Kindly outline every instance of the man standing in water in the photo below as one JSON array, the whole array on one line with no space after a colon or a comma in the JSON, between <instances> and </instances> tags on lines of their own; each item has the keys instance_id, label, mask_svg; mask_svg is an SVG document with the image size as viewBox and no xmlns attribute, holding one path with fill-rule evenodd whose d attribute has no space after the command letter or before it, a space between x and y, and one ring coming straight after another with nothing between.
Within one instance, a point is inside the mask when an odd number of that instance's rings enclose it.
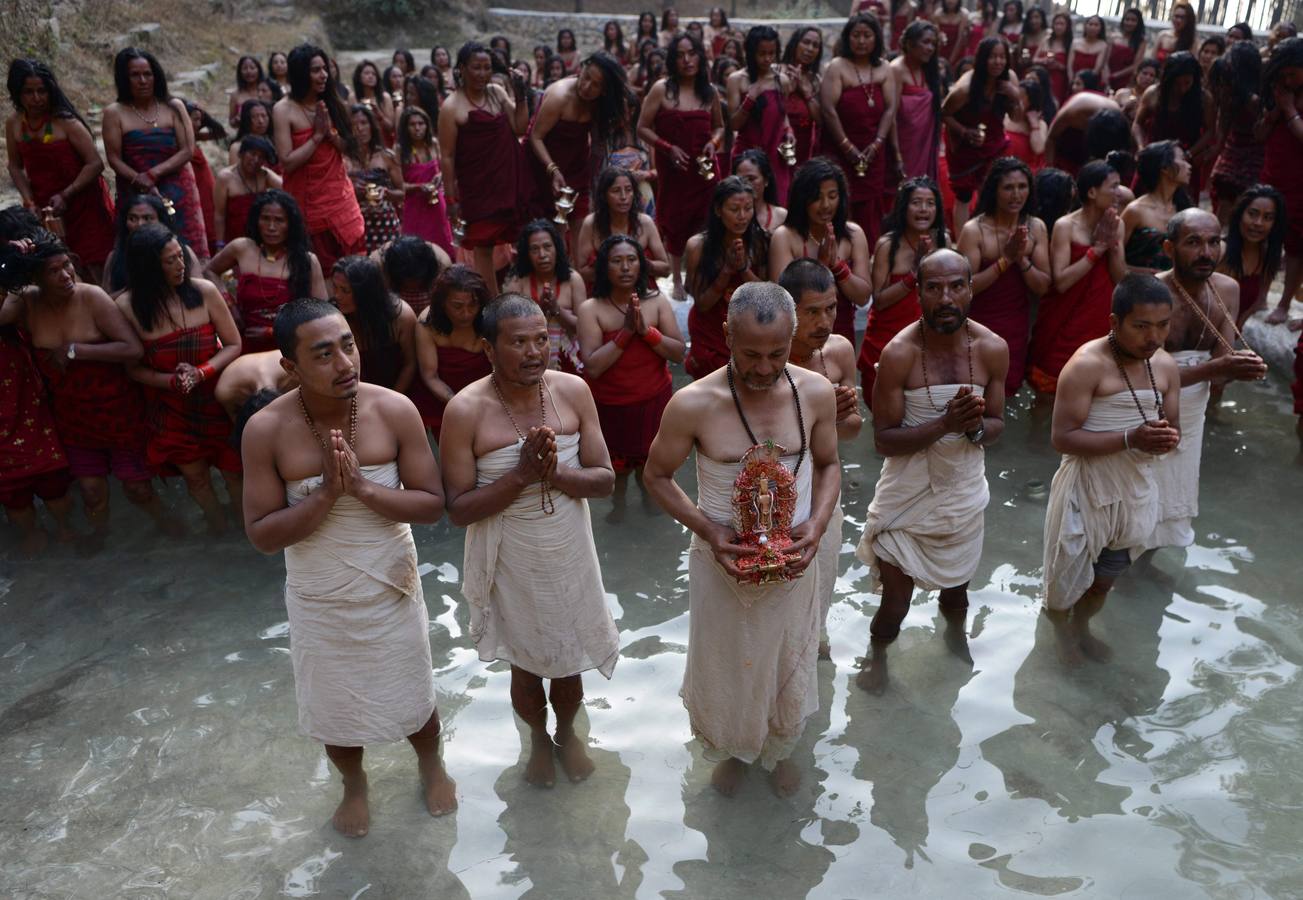
<instances>
[{"instance_id":1,"label":"man standing in water","mask_svg":"<svg viewBox=\"0 0 1303 900\"><path fill-rule=\"evenodd\" d=\"M1185 547L1193 543L1192 519L1198 515L1199 477L1205 416L1213 381L1222 384L1229 380L1256 380L1266 377L1267 365L1252 349L1235 350L1234 342L1244 338L1235 324L1239 306L1239 284L1233 277L1214 272L1223 252L1220 222L1212 214L1194 207L1179 211L1169 220L1163 252L1172 262L1173 268L1156 276L1171 292L1173 304L1170 328L1164 347L1180 367L1180 445L1155 463L1154 474L1159 496L1160 520L1150 545Z\"/></svg>"},{"instance_id":2,"label":"man standing in water","mask_svg":"<svg viewBox=\"0 0 1303 900\"><path fill-rule=\"evenodd\" d=\"M806 573L836 507L840 481L836 391L824 376L789 364L797 316L790 294L774 283L752 282L739 287L730 300L727 320L728 364L676 393L667 408L645 470L645 485L662 507L693 532L689 561L690 627L686 671L681 692L693 732L716 764L711 781L727 797L736 792L748 764L757 762L770 773L775 792L787 796L798 788L801 776L790 759L808 718L818 707L815 671L820 608L816 578ZM788 553L795 555L778 582L757 584L747 581L738 558L757 554L758 547L740 545L734 527L734 495L752 450L776 449L795 493ZM698 497L695 504L674 481L674 474L697 449Z\"/></svg>"},{"instance_id":3,"label":"man standing in water","mask_svg":"<svg viewBox=\"0 0 1303 900\"><path fill-rule=\"evenodd\" d=\"M858 435L863 421L858 409L858 398L855 386L856 352L849 340L833 331L837 310L836 283L830 270L814 259L804 258L792 261L782 273L778 283L794 300L798 328L793 338L789 362L822 375L833 384L836 398L836 427L839 441L851 441ZM839 494L833 513L818 549L816 559L820 612L819 659L831 659L827 622L839 568L838 562L842 544L843 513Z\"/></svg>"},{"instance_id":4,"label":"man standing in water","mask_svg":"<svg viewBox=\"0 0 1303 900\"><path fill-rule=\"evenodd\" d=\"M972 272L967 257L944 248L921 259L917 278L922 318L896 335L884 348L873 397L875 447L885 458L856 555L871 568L871 590L881 590L882 602L871 623L871 654L868 668L856 679L860 687L880 694L887 686L887 647L898 635L916 585L940 592L939 605L947 622L946 641L953 653L971 664L964 627L968 604L967 587L980 561L989 493L984 466L984 448L997 440L1003 429L1004 387L1009 360L1007 343L997 334L967 317L972 298Z\"/></svg>"},{"instance_id":5,"label":"man standing in water","mask_svg":"<svg viewBox=\"0 0 1303 900\"><path fill-rule=\"evenodd\" d=\"M433 689L427 615L409 523L435 523L444 507L440 476L415 407L401 394L360 381L358 346L341 312L323 300L294 300L280 309L273 327L285 370L298 378L299 388L279 397L250 419L243 435L245 529L254 547L267 554L285 550L286 592L300 729L325 745L326 754L343 776L344 796L333 818L334 827L344 836L361 837L370 829L363 745L407 738L416 752L426 805L433 816L456 809L455 783L446 775L439 754L440 726Z\"/></svg>"},{"instance_id":6,"label":"man standing in water","mask_svg":"<svg viewBox=\"0 0 1303 900\"><path fill-rule=\"evenodd\" d=\"M1180 421L1180 371L1170 355L1163 350L1173 315L1172 297L1166 286L1151 274L1131 274L1120 282L1113 292L1110 334L1084 343L1068 361L1059 377L1053 412L1051 443L1064 455L1051 485L1044 534L1044 576L1046 613L1053 624L1060 658L1069 667L1081 666L1087 656L1100 662L1111 657L1110 649L1089 631L1089 621L1101 608L1115 580L1148 545L1159 519L1160 503L1154 472L1158 458L1175 450L1182 436L1171 423Z\"/></svg>"},{"instance_id":7,"label":"man standing in water","mask_svg":"<svg viewBox=\"0 0 1303 900\"><path fill-rule=\"evenodd\" d=\"M548 368L550 345L547 320L541 308L522 295L507 293L484 308L480 334L494 371L455 394L445 410L440 445L450 521L467 528L462 591L470 605L471 634L482 660L510 662L512 707L531 730L531 750L525 773L528 783L549 788L555 781L554 754L571 782L586 779L595 768L573 726L583 699L582 673L595 668L609 679L618 659L619 634L607 607L586 499L611 495L615 478L592 395L583 379ZM546 729L549 699L556 717L555 742ZM546 696L542 679L552 680Z\"/></svg>"}]
</instances>

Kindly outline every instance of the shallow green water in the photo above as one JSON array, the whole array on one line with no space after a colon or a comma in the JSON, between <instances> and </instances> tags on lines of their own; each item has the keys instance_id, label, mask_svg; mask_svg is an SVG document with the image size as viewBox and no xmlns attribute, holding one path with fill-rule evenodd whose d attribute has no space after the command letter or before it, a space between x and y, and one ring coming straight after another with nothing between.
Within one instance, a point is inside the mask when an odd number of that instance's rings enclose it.
<instances>
[{"instance_id":1,"label":"shallow green water","mask_svg":"<svg viewBox=\"0 0 1303 900\"><path fill-rule=\"evenodd\" d=\"M1003 442L987 454L992 493L985 549L969 612L971 669L945 650L935 598L919 595L890 657L892 686L878 698L853 685L875 603L852 551L880 464L866 435L844 450L845 546L831 626L834 661L819 663L820 706L795 757L807 777L795 798L778 799L755 773L732 801L714 794L678 697L687 631L685 533L665 515L647 516L634 501L623 524L606 524L609 502L592 504L608 597L622 634L623 656L611 681L588 677L585 720L599 770L589 783L540 791L522 784L521 732L510 712L506 667L477 661L458 590L462 534L445 524L417 530L449 769L459 784L461 810L450 820L431 820L418 797L414 761L405 744L369 749L373 828L360 842L338 838L327 822L339 795L320 748L297 733L279 557L260 557L239 538L162 543L117 496L112 543L99 557L0 563L0 822L0 895L13 896L695 898L1057 895L1117 898L1302 897L1303 623L1296 584L1303 480L1284 383L1234 386L1206 436L1197 544L1187 552L1164 550L1126 575L1095 623L1117 658L1070 674L1060 668L1037 598L1044 502L1025 497L1028 480L1049 481L1058 462L1048 445L1048 415L1017 398ZM178 485L172 501L190 511Z\"/></svg>"}]
</instances>

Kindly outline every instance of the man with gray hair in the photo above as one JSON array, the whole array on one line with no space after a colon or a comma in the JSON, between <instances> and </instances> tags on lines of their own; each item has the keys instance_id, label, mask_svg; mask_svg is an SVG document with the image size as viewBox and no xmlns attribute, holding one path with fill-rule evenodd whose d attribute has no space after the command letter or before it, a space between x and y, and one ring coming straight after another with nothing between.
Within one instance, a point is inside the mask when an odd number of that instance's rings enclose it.
<instances>
[{"instance_id":1,"label":"man with gray hair","mask_svg":"<svg viewBox=\"0 0 1303 900\"><path fill-rule=\"evenodd\" d=\"M711 782L725 796L734 794L749 764L756 762L771 773L773 788L783 796L797 790L801 775L789 760L808 717L818 708L815 670L820 611L813 571L807 573L834 510L840 486L840 465L837 450L837 404L832 384L818 373L788 364L796 321L792 297L776 283L754 282L739 287L730 300L726 328L729 363L676 393L667 407L645 468L645 486L662 507L693 532L689 560L690 626L685 677L681 692L693 732L716 765ZM695 504L674 481L674 475L696 448L698 496Z\"/></svg>"},{"instance_id":2,"label":"man with gray hair","mask_svg":"<svg viewBox=\"0 0 1303 900\"><path fill-rule=\"evenodd\" d=\"M947 644L955 654L971 664L966 638L967 588L980 559L989 493L984 471L984 447L997 440L1003 428L1004 385L1009 361L1007 344L997 333L967 318L972 296L971 266L966 256L945 248L926 255L919 263L917 281L922 318L898 333L883 349L872 402L875 447L885 458L856 555L871 568L871 590L882 593L882 601L870 625L871 651L868 666L856 680L859 687L880 694L887 686L887 646L897 637L916 586L938 591Z\"/></svg>"},{"instance_id":3,"label":"man with gray hair","mask_svg":"<svg viewBox=\"0 0 1303 900\"><path fill-rule=\"evenodd\" d=\"M555 783L555 755L568 779L581 782L594 768L573 725L583 700L581 673L595 668L609 679L618 659L618 632L606 602L586 498L610 496L614 474L590 389L580 377L548 369L550 350L547 318L533 300L508 292L485 306L480 331L493 372L458 392L446 407L440 444L449 519L466 529L462 591L470 605L470 631L482 661L503 660L511 664L511 697L514 710L530 729L531 750L524 775L528 783L547 788ZM553 737L547 729L549 699L557 721ZM543 679L551 680L550 693L544 693Z\"/></svg>"}]
</instances>

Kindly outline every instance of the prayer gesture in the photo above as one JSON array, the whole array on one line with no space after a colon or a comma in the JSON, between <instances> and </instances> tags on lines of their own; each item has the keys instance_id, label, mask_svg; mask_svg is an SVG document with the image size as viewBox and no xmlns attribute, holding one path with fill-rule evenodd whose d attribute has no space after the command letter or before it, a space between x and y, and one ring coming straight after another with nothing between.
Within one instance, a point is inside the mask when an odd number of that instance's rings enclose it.
<instances>
[{"instance_id":1,"label":"prayer gesture","mask_svg":"<svg viewBox=\"0 0 1303 900\"><path fill-rule=\"evenodd\" d=\"M931 233L926 233L920 237L915 252L915 265L933 251L933 239Z\"/></svg>"},{"instance_id":2,"label":"prayer gesture","mask_svg":"<svg viewBox=\"0 0 1303 900\"><path fill-rule=\"evenodd\" d=\"M558 317L560 312L558 303L554 295L552 284L544 284L542 288L540 297L538 302L545 315L550 318Z\"/></svg>"},{"instance_id":3,"label":"prayer gesture","mask_svg":"<svg viewBox=\"0 0 1303 900\"><path fill-rule=\"evenodd\" d=\"M202 381L202 377L197 368L189 363L181 362L177 366L172 377L170 383L172 389L186 396Z\"/></svg>"},{"instance_id":4,"label":"prayer gesture","mask_svg":"<svg viewBox=\"0 0 1303 900\"><path fill-rule=\"evenodd\" d=\"M1118 215L1115 208L1109 207L1103 214L1096 225L1092 234L1092 244L1100 253L1109 249L1117 242L1117 231Z\"/></svg>"},{"instance_id":5,"label":"prayer gesture","mask_svg":"<svg viewBox=\"0 0 1303 900\"><path fill-rule=\"evenodd\" d=\"M973 392L970 386L965 385L958 390L954 398L947 403L943 417L944 422L948 433L965 434L975 432L984 426L982 419L985 407L984 399Z\"/></svg>"},{"instance_id":6,"label":"prayer gesture","mask_svg":"<svg viewBox=\"0 0 1303 900\"><path fill-rule=\"evenodd\" d=\"M837 261L837 242L836 237L830 224L825 235L819 242L817 249L817 260L830 270L834 267Z\"/></svg>"},{"instance_id":7,"label":"prayer gesture","mask_svg":"<svg viewBox=\"0 0 1303 900\"><path fill-rule=\"evenodd\" d=\"M361 474L359 462L353 449L348 443L341 430L331 429L329 439L339 475L341 493L360 498L366 486L365 478Z\"/></svg>"},{"instance_id":8,"label":"prayer gesture","mask_svg":"<svg viewBox=\"0 0 1303 900\"><path fill-rule=\"evenodd\" d=\"M1233 380L1260 380L1266 377L1267 367L1264 361L1253 350L1237 350L1220 358L1220 363L1223 377Z\"/></svg>"},{"instance_id":9,"label":"prayer gesture","mask_svg":"<svg viewBox=\"0 0 1303 900\"><path fill-rule=\"evenodd\" d=\"M725 251L725 269L730 273L737 273L745 270L748 266L747 254L744 242L741 238L735 238L728 246Z\"/></svg>"},{"instance_id":10,"label":"prayer gesture","mask_svg":"<svg viewBox=\"0 0 1303 900\"><path fill-rule=\"evenodd\" d=\"M834 389L836 401L836 421L839 425L852 415L856 414L858 410L858 399L855 387L848 385L835 384Z\"/></svg>"},{"instance_id":11,"label":"prayer gesture","mask_svg":"<svg viewBox=\"0 0 1303 900\"><path fill-rule=\"evenodd\" d=\"M633 318L631 330L638 336L642 336L646 335L648 328L641 310L640 302L636 293L631 298L628 311L632 313Z\"/></svg>"},{"instance_id":12,"label":"prayer gesture","mask_svg":"<svg viewBox=\"0 0 1303 900\"><path fill-rule=\"evenodd\" d=\"M1012 230L1003 250L1004 257L1010 261L1016 263L1020 261L1029 251L1027 226L1023 224Z\"/></svg>"},{"instance_id":13,"label":"prayer gesture","mask_svg":"<svg viewBox=\"0 0 1303 900\"><path fill-rule=\"evenodd\" d=\"M319 100L316 105L314 112L312 125L315 136L324 139L329 138L332 123L325 102Z\"/></svg>"},{"instance_id":14,"label":"prayer gesture","mask_svg":"<svg viewBox=\"0 0 1303 900\"><path fill-rule=\"evenodd\" d=\"M1127 446L1152 455L1162 455L1175 449L1179 442L1180 435L1178 430L1170 426L1167 420L1161 419L1155 422L1146 422L1127 433Z\"/></svg>"},{"instance_id":15,"label":"prayer gesture","mask_svg":"<svg viewBox=\"0 0 1303 900\"><path fill-rule=\"evenodd\" d=\"M521 446L520 457L516 469L526 485L547 480L555 470L557 459L555 433L549 426L535 426L529 430Z\"/></svg>"},{"instance_id":16,"label":"prayer gesture","mask_svg":"<svg viewBox=\"0 0 1303 900\"><path fill-rule=\"evenodd\" d=\"M730 527L711 522L707 534L703 536L709 543L716 562L733 578L741 580L745 577L736 564L737 558L743 556L754 555L755 549L735 543L736 535Z\"/></svg>"}]
</instances>

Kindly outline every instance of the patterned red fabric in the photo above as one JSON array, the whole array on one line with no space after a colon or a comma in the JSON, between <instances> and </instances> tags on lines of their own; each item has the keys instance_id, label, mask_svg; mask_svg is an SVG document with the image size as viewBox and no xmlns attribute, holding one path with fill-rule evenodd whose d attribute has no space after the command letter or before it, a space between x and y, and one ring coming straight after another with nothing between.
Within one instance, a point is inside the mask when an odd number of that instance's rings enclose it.
<instances>
[{"instance_id":1,"label":"patterned red fabric","mask_svg":"<svg viewBox=\"0 0 1303 900\"><path fill-rule=\"evenodd\" d=\"M180 464L206 461L224 471L239 472L241 467L239 452L229 444L231 424L222 406L213 397L216 379L207 379L188 395L177 391L146 388L150 430L146 460L154 469L164 469ZM143 364L161 373L173 373L177 365L183 362L198 366L212 358L220 348L215 328L210 322L199 326L180 329L158 338L144 340Z\"/></svg>"},{"instance_id":2,"label":"patterned red fabric","mask_svg":"<svg viewBox=\"0 0 1303 900\"><path fill-rule=\"evenodd\" d=\"M1102 256L1089 272L1064 293L1051 292L1041 299L1031 341L1028 380L1036 390L1045 393L1055 393L1058 375L1071 356L1083 343L1108 334L1112 299L1113 284L1106 261ZM1070 266L1087 253L1090 245L1071 243Z\"/></svg>"},{"instance_id":3,"label":"patterned red fabric","mask_svg":"<svg viewBox=\"0 0 1303 900\"><path fill-rule=\"evenodd\" d=\"M43 475L67 469L68 464L56 432L52 414L44 396L43 386L26 348L11 329L1 329L0 334L0 494L7 495L21 491Z\"/></svg>"},{"instance_id":4,"label":"patterned red fabric","mask_svg":"<svg viewBox=\"0 0 1303 900\"><path fill-rule=\"evenodd\" d=\"M101 176L85 188L67 199L67 208L63 216L67 246L86 265L102 265L114 245L115 235L113 218L114 209L107 185ZM72 184L84 164L69 141L61 140L45 144L38 140L20 141L15 145L25 173L30 183L38 206L45 207L53 195Z\"/></svg>"},{"instance_id":5,"label":"patterned red fabric","mask_svg":"<svg viewBox=\"0 0 1303 900\"><path fill-rule=\"evenodd\" d=\"M206 235L210 245L218 241L215 226L214 192L215 178L205 155L197 141L192 156L192 165L204 222ZM210 246L210 255L216 251Z\"/></svg>"},{"instance_id":6,"label":"patterned red fabric","mask_svg":"<svg viewBox=\"0 0 1303 900\"><path fill-rule=\"evenodd\" d=\"M174 205L178 232L199 256L207 257L208 240L204 220L204 212L200 199L192 164L187 162L180 169L158 181L156 185L157 190ZM174 128L130 129L122 134L122 157L125 163L137 172L144 172L162 163L177 153L178 145ZM118 203L138 193L129 181L119 176L117 183Z\"/></svg>"},{"instance_id":7,"label":"patterned red fabric","mask_svg":"<svg viewBox=\"0 0 1303 900\"><path fill-rule=\"evenodd\" d=\"M63 366L54 364L48 352L37 349L34 358L48 392L57 435L65 446L78 448L144 451L148 436L143 395L140 385L130 379L121 364L95 361L70 360Z\"/></svg>"},{"instance_id":8,"label":"patterned red fabric","mask_svg":"<svg viewBox=\"0 0 1303 900\"><path fill-rule=\"evenodd\" d=\"M276 349L276 344L271 332L277 312L292 299L288 280L249 273L242 273L237 284L236 303L245 332L242 338L242 353L255 353ZM252 336L249 329L256 329Z\"/></svg>"},{"instance_id":9,"label":"patterned red fabric","mask_svg":"<svg viewBox=\"0 0 1303 900\"><path fill-rule=\"evenodd\" d=\"M887 343L903 329L920 318L921 309L916 288L904 298L885 309L871 307L862 345L858 356L857 367L860 372L865 404L871 409L873 389L876 379L876 366ZM889 278L888 287L911 277L907 274L892 274Z\"/></svg>"}]
</instances>

